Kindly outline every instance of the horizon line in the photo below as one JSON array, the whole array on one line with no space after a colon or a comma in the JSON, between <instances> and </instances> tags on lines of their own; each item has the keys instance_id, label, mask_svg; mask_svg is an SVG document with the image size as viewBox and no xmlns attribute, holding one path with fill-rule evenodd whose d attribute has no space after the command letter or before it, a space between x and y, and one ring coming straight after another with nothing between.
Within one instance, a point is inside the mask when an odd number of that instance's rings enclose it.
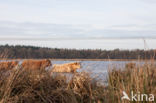
<instances>
[{"instance_id":1,"label":"horizon line","mask_svg":"<svg viewBox=\"0 0 156 103\"><path fill-rule=\"evenodd\" d=\"M94 40L98 39L96 40L109 39L156 39L156 37L90 37L86 38L88 37L82 38L69 37L57 38L44 38L38 37L40 38L28 37L0 37L0 40Z\"/></svg>"}]
</instances>

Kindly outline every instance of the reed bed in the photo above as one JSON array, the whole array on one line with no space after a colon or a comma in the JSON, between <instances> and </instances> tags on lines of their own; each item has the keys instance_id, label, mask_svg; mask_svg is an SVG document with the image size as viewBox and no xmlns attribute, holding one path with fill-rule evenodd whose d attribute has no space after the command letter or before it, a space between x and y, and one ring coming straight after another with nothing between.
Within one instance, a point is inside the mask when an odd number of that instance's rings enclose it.
<instances>
[{"instance_id":1,"label":"reed bed","mask_svg":"<svg viewBox=\"0 0 156 103\"><path fill-rule=\"evenodd\" d=\"M1 75L0 78L0 103L89 103L93 102L97 100L101 100L103 98L98 95L105 93L100 90L101 88L96 86L96 82L92 83L92 81L88 73L78 73L74 74L71 80L69 81L68 82L67 77L60 74L52 76L50 74L48 71L37 71L23 70L22 68L18 68L18 69L5 72L6 75Z\"/></svg>"},{"instance_id":2,"label":"reed bed","mask_svg":"<svg viewBox=\"0 0 156 103\"><path fill-rule=\"evenodd\" d=\"M98 81L90 76L90 74L85 72L77 73L73 74L72 78L70 80L65 76L61 74L54 75L49 73L48 71L43 71L45 70L39 71L25 70L20 67L13 69L9 71L4 71L0 70L1 75L0 76L0 103L149 103L151 102L143 101L137 102L133 102L125 100L121 100L122 95L123 96L122 92L125 91L129 96L131 92L131 91L149 94L153 94L156 95L156 67L154 63L148 63L144 65L137 65L133 63L125 65L125 68L121 69L122 70L113 69L108 72L108 81L106 85L98 85Z\"/></svg>"},{"instance_id":3,"label":"reed bed","mask_svg":"<svg viewBox=\"0 0 156 103\"><path fill-rule=\"evenodd\" d=\"M123 92L124 91L130 96L132 91L137 94L139 95L142 94L154 94L152 95L156 96L156 67L154 63L149 63L149 62L142 65L137 65L134 63L130 63L126 65L124 69L120 70L112 69L114 70L109 71L108 78L108 84L109 94L111 99L109 100L113 103L115 100L115 103L155 103L156 101L154 100L153 102L147 101L146 102L145 97L143 101L139 100L135 101L121 100L121 98L123 95L122 91Z\"/></svg>"}]
</instances>

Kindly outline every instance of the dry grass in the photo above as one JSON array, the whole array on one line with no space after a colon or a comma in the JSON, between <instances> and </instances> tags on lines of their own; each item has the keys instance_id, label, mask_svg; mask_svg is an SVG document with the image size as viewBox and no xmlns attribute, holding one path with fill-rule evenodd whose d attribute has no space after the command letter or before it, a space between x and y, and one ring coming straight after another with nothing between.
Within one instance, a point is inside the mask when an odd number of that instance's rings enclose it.
<instances>
[{"instance_id":1,"label":"dry grass","mask_svg":"<svg viewBox=\"0 0 156 103\"><path fill-rule=\"evenodd\" d=\"M9 71L11 72L4 73L8 75L1 75L0 80L0 103L88 103L99 100L103 97L99 98L100 92L101 92L101 96L104 92L100 90L99 92L98 89L102 88L96 86L96 83L92 83L91 81L92 81L90 77L87 73L77 73L73 75L72 79L68 82L67 83L67 79L65 76L59 75L51 76L49 72L45 71L28 71L22 69L22 68L18 68L20 69Z\"/></svg>"},{"instance_id":2,"label":"dry grass","mask_svg":"<svg viewBox=\"0 0 156 103\"><path fill-rule=\"evenodd\" d=\"M110 97L112 98L111 101L116 101L116 103L131 103L128 101L121 101L121 97L123 96L122 91L126 91L126 92L129 96L131 92L132 91L136 93L141 92L139 93L146 94L154 94L156 97L156 66L152 63L148 63L141 66L138 65L138 66L133 63L126 65L125 69L121 70L116 70L114 69L109 72L108 82L108 86ZM151 103L147 101L142 101L144 102L133 102L136 103ZM153 103L155 103L154 101Z\"/></svg>"},{"instance_id":3,"label":"dry grass","mask_svg":"<svg viewBox=\"0 0 156 103\"><path fill-rule=\"evenodd\" d=\"M65 76L60 74L54 75L49 75L51 74L47 71L39 71L25 70L20 67L16 69L9 71L3 72L0 76L0 103L129 103L129 101L121 101L122 93L122 91L126 91L129 95L131 91L152 94L156 95L156 66L153 64L146 64L142 66L136 65L132 63L131 64L127 64L124 69L120 70L112 69L114 70L109 71L108 80L108 84L105 86L99 86L97 85L97 81L90 77L89 73L75 73L70 80ZM145 101L143 102L133 102L136 103L150 103Z\"/></svg>"}]
</instances>

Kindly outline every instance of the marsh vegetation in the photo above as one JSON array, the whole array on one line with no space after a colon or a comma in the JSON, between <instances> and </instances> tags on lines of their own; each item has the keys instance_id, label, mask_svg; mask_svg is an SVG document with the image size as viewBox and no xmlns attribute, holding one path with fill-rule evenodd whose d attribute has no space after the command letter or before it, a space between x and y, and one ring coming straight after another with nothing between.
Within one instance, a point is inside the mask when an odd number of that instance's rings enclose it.
<instances>
[{"instance_id":1,"label":"marsh vegetation","mask_svg":"<svg viewBox=\"0 0 156 103\"><path fill-rule=\"evenodd\" d=\"M48 71L44 70L34 70L36 71L29 69L30 70L23 69L19 66L18 68L7 71L0 70L0 74L1 72L0 79L0 102L3 103L133 103L125 99L122 102L121 97L123 96L122 92L125 91L129 96L132 90L136 93L140 92L141 93L152 94L156 95L156 87L155 89L156 83L156 68L155 64L151 62L151 63L146 64L142 65L135 65L134 63L128 64L126 65L124 69L110 69L110 70L108 74L107 83L100 86L99 81L98 81L94 78L91 77L89 73L84 72L74 73L71 79L70 80L65 76L60 73L56 75L51 75ZM149 101L142 101L138 102L132 101L135 103L149 103Z\"/></svg>"}]
</instances>

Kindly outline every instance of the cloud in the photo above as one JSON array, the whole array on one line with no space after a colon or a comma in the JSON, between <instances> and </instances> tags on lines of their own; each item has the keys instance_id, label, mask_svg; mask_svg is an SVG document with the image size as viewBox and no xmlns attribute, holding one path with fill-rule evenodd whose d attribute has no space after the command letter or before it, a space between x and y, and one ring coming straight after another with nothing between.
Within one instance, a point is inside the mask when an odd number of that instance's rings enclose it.
<instances>
[{"instance_id":1,"label":"cloud","mask_svg":"<svg viewBox=\"0 0 156 103\"><path fill-rule=\"evenodd\" d=\"M140 0L140 1L148 3L156 3L156 0Z\"/></svg>"},{"instance_id":2,"label":"cloud","mask_svg":"<svg viewBox=\"0 0 156 103\"><path fill-rule=\"evenodd\" d=\"M145 31L151 31L149 30L154 31L155 31L156 27L156 24L146 24L142 25L136 24L129 24L125 25L114 25L109 28L111 28L117 30L132 30Z\"/></svg>"},{"instance_id":3,"label":"cloud","mask_svg":"<svg viewBox=\"0 0 156 103\"><path fill-rule=\"evenodd\" d=\"M41 37L50 38L48 37L53 38L63 38L72 37L76 37L83 36L80 34L83 34L88 27L89 29L89 26L87 25L76 25L60 24L56 24L40 23L34 23L28 22L22 23L3 21L1 21L0 24L0 36L3 37L33 37L33 38L36 37L43 38Z\"/></svg>"},{"instance_id":4,"label":"cloud","mask_svg":"<svg viewBox=\"0 0 156 103\"><path fill-rule=\"evenodd\" d=\"M21 23L6 21L0 21L0 37L8 37L12 38L12 37L16 38L20 37L27 38L124 38L130 38L141 37L139 38L146 37L156 37L156 24L140 25L134 25L136 24L130 25L118 25L107 27L100 28L95 26L96 25L81 25L63 24L59 24L43 23L39 23L25 22Z\"/></svg>"}]
</instances>

